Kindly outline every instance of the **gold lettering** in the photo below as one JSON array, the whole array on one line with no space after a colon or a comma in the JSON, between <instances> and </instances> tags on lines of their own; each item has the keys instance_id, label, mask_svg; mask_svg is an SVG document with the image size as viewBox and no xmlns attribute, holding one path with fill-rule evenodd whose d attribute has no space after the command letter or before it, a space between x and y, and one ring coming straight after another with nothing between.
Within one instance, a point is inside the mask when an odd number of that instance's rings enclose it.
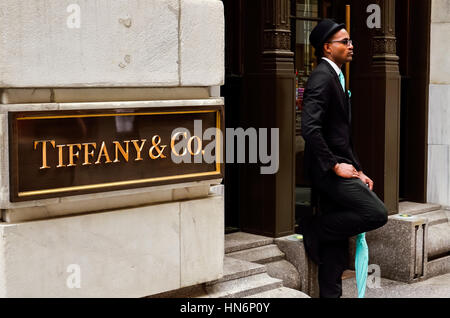
<instances>
[{"instance_id":1,"label":"gold lettering","mask_svg":"<svg viewBox=\"0 0 450 318\"><path fill-rule=\"evenodd\" d=\"M36 150L39 143L42 143L42 165L40 168L40 170L44 169L48 169L51 167L47 165L47 143L50 142L54 149L55 147L55 140L45 140L43 141L34 141L34 150Z\"/></svg>"},{"instance_id":2,"label":"gold lettering","mask_svg":"<svg viewBox=\"0 0 450 318\"><path fill-rule=\"evenodd\" d=\"M124 142L126 145L126 152L123 148L120 143L121 142L116 141L112 141L115 146L115 160L112 162L117 163L121 161L118 158L118 154L119 150L125 160L127 163L129 159L129 142L131 141L124 141Z\"/></svg>"},{"instance_id":3,"label":"gold lettering","mask_svg":"<svg viewBox=\"0 0 450 318\"><path fill-rule=\"evenodd\" d=\"M63 148L67 145L59 145L55 146L58 148L58 158L59 160L57 168L67 167L66 166L65 164L64 166L63 157Z\"/></svg>"},{"instance_id":4,"label":"gold lettering","mask_svg":"<svg viewBox=\"0 0 450 318\"><path fill-rule=\"evenodd\" d=\"M82 144L84 147L84 163L82 164L83 166L87 165L91 165L92 164L89 160L89 156L90 157L94 158L94 152L96 148L96 143L84 143ZM89 151L89 146L93 146L94 149L90 152Z\"/></svg>"},{"instance_id":5,"label":"gold lettering","mask_svg":"<svg viewBox=\"0 0 450 318\"><path fill-rule=\"evenodd\" d=\"M106 146L105 142L103 141L101 146L97 161L96 160L95 164L101 164L101 160L102 156L105 156L106 160L105 163L111 163L112 161L110 159Z\"/></svg>"},{"instance_id":6,"label":"gold lettering","mask_svg":"<svg viewBox=\"0 0 450 318\"><path fill-rule=\"evenodd\" d=\"M145 139L141 140L142 143L141 146L138 146L138 144L139 140L132 140L134 146L136 150L137 155L135 161L142 161L141 153L144 145L147 140Z\"/></svg>"},{"instance_id":7,"label":"gold lettering","mask_svg":"<svg viewBox=\"0 0 450 318\"><path fill-rule=\"evenodd\" d=\"M159 135L155 135L152 139L152 141L153 147L150 148L149 153L150 158L154 160L155 159L161 158L163 159L167 157L163 154L163 153L165 149L167 146L165 145L159 146L161 142L161 138ZM157 153L157 155L156 155L152 152L156 151Z\"/></svg>"},{"instance_id":8,"label":"gold lettering","mask_svg":"<svg viewBox=\"0 0 450 318\"><path fill-rule=\"evenodd\" d=\"M197 136L194 136L189 139L187 147L188 147L188 151L189 151L191 155L196 155L200 154L200 153L202 149L202 143L201 139ZM194 154L192 151L192 142L196 139L198 140L197 150Z\"/></svg>"},{"instance_id":9,"label":"gold lettering","mask_svg":"<svg viewBox=\"0 0 450 318\"><path fill-rule=\"evenodd\" d=\"M80 150L82 149L81 144L68 144L67 146L69 149L69 163L68 167L76 166L76 164L74 162L74 158L75 156L78 160L79 158L79 152L78 150L75 154L74 151L74 147L76 147Z\"/></svg>"},{"instance_id":10,"label":"gold lettering","mask_svg":"<svg viewBox=\"0 0 450 318\"><path fill-rule=\"evenodd\" d=\"M174 134L171 140L171 148L174 155L178 156L182 156L186 155L187 150L185 148L182 154L178 154L175 150L174 148L176 139L181 135L185 137L183 138L187 138L187 133L185 132L179 132L175 134Z\"/></svg>"}]
</instances>

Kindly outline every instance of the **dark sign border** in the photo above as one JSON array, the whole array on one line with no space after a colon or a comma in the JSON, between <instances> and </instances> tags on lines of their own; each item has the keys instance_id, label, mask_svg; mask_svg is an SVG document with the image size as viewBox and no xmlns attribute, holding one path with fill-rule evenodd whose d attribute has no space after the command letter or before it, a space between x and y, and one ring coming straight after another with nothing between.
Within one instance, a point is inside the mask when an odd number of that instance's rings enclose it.
<instances>
[{"instance_id":1,"label":"dark sign border","mask_svg":"<svg viewBox=\"0 0 450 318\"><path fill-rule=\"evenodd\" d=\"M224 142L224 105L211 105L209 106L182 106L160 107L132 108L108 109L91 109L39 111L8 112L9 142L10 201L12 202L19 202L71 196L85 194L131 189L153 186L223 178L224 174L223 169L224 162L217 162L220 152L216 153L216 171L185 174L180 174L161 177L94 184L92 185L84 185L62 188L46 189L24 192L19 192L19 166L18 149L19 145L17 121L22 120L29 120L90 117L131 116L167 114L171 115L175 114L179 115L206 112L216 112L216 129L220 130L223 137L222 142ZM220 143L220 139L217 138L217 151L221 151L225 149Z\"/></svg>"}]
</instances>

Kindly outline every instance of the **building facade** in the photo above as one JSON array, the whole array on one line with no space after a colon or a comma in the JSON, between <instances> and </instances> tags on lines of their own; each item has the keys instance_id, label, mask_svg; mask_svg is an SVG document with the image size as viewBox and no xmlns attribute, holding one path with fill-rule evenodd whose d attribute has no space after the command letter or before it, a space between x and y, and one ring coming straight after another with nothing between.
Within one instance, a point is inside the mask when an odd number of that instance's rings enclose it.
<instances>
[{"instance_id":1,"label":"building facade","mask_svg":"<svg viewBox=\"0 0 450 318\"><path fill-rule=\"evenodd\" d=\"M385 203L390 215L387 226L368 235L372 263L380 265L383 277L412 282L450 271L448 218L450 213L450 80L447 36L450 26L450 0L130 0L117 2L100 0L46 1L5 0L0 5L0 162L0 206L2 213L0 249L0 297L144 297L217 280L223 276L224 233L240 231L278 239L296 233L298 216L315 208L311 201L311 188L304 176L303 161L304 142L301 136L302 93L309 75L317 64L309 38L310 31L324 17L347 23L355 48L355 59L345 70L348 88L352 93L353 141L365 173L375 181L374 190ZM279 128L279 168L276 174L261 174L259 163L236 164L217 161L215 165L172 166L157 160L170 156L158 145L171 130L181 126L191 128L199 113L216 113L204 122L218 131L228 128ZM139 169L141 153L156 163ZM42 130L54 134L42 139ZM146 118L157 114L163 120Z\"/></svg>"}]
</instances>

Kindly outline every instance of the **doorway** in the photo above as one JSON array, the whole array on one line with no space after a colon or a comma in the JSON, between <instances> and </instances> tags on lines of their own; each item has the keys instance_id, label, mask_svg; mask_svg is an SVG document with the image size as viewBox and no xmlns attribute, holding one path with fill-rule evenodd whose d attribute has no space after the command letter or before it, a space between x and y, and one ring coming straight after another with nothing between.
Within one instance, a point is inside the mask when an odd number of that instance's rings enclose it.
<instances>
[{"instance_id":1,"label":"doorway","mask_svg":"<svg viewBox=\"0 0 450 318\"><path fill-rule=\"evenodd\" d=\"M428 122L429 71L430 41L431 1L396 0L396 33L400 35L397 39L397 53L400 58L401 90L400 156L399 201L410 201L422 203L426 203L427 183Z\"/></svg>"}]
</instances>

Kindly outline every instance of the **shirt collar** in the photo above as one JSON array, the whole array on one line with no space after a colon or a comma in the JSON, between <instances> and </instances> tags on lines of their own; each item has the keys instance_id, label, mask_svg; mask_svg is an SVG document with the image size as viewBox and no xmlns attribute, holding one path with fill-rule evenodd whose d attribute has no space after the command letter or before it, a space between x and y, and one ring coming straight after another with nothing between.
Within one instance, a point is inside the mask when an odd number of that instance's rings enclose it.
<instances>
[{"instance_id":1,"label":"shirt collar","mask_svg":"<svg viewBox=\"0 0 450 318\"><path fill-rule=\"evenodd\" d=\"M325 57L322 57L322 59L327 61L333 68L336 72L339 78L339 74L341 73L341 69L337 66L338 65L329 59Z\"/></svg>"}]
</instances>

